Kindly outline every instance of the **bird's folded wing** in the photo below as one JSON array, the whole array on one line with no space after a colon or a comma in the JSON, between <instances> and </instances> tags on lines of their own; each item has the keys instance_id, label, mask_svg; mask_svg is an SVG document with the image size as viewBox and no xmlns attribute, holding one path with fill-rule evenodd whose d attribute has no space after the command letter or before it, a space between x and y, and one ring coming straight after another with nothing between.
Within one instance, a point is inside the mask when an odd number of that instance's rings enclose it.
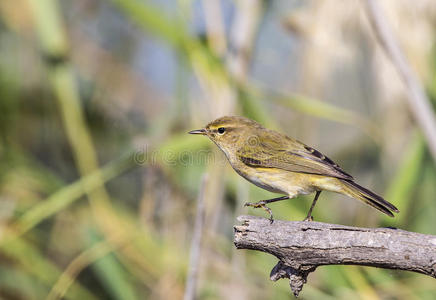
<instances>
[{"instance_id":1,"label":"bird's folded wing","mask_svg":"<svg viewBox=\"0 0 436 300\"><path fill-rule=\"evenodd\" d=\"M293 172L313 174L329 176L353 181L353 177L345 172L335 163L330 159L318 151L297 141L288 139L285 143L279 143L260 138L258 145L252 145L248 143L238 149L237 154L241 161L248 166L262 168L275 168Z\"/></svg>"}]
</instances>

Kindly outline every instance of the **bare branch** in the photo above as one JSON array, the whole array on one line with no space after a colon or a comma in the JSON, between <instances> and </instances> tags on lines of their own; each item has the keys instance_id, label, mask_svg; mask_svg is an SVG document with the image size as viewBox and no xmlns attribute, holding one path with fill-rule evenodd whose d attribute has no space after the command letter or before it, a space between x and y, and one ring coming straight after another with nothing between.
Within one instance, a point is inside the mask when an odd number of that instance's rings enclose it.
<instances>
[{"instance_id":1,"label":"bare branch","mask_svg":"<svg viewBox=\"0 0 436 300\"><path fill-rule=\"evenodd\" d=\"M410 232L398 229L386 228L362 228L315 222L293 221L283 221L277 220L271 225L268 219L251 216L239 216L238 220L243 224L234 226L234 244L239 249L249 249L261 251L272 254L280 260L271 272L271 280L275 281L281 278L289 278L292 291L296 297L306 282L308 274L323 265L360 265L417 272L436 278L436 236Z\"/></svg>"},{"instance_id":2,"label":"bare branch","mask_svg":"<svg viewBox=\"0 0 436 300\"><path fill-rule=\"evenodd\" d=\"M371 0L363 0L366 7L367 15L378 40L388 56L391 60L405 84L407 88L408 97L407 98L410 109L414 116L415 120L421 128L425 136L434 160L436 161L436 121L432 106L419 80L408 63L395 38L377 1Z\"/></svg>"}]
</instances>

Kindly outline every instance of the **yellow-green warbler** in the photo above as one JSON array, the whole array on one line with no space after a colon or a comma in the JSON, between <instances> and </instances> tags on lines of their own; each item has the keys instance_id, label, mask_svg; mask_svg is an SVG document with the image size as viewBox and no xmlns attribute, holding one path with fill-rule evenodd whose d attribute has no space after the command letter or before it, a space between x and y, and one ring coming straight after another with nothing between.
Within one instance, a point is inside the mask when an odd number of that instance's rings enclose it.
<instances>
[{"instance_id":1,"label":"yellow-green warbler","mask_svg":"<svg viewBox=\"0 0 436 300\"><path fill-rule=\"evenodd\" d=\"M400 212L395 206L376 194L354 182L353 177L345 172L333 161L318 151L298 141L278 132L265 128L255 121L243 117L233 116L226 116L209 123L205 128L188 132L192 134L199 134L208 136L224 153L235 171L244 178L256 185L269 191L286 195L281 197L252 203L246 203L245 206L262 207L270 214L270 221L273 222L273 214L266 204L296 197L301 194L307 194L315 192L316 194L305 220L313 220L311 213L322 190L337 192L362 201L390 216L394 216L392 212Z\"/></svg>"}]
</instances>

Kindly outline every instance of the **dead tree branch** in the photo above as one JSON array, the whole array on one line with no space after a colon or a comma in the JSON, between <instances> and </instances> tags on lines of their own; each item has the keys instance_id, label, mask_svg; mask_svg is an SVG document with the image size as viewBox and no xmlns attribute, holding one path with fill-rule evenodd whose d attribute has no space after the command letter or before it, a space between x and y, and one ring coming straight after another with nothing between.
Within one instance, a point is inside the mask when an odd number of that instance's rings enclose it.
<instances>
[{"instance_id":1,"label":"dead tree branch","mask_svg":"<svg viewBox=\"0 0 436 300\"><path fill-rule=\"evenodd\" d=\"M436 278L436 236L410 232L398 229L386 228L362 228L315 222L293 221L283 221L277 220L271 225L268 219L251 216L238 216L241 225L234 226L234 244L239 249L250 249L270 253L280 260L271 272L270 279L275 281L281 278L289 278L292 291L296 297L306 282L308 274L314 271L318 266L327 265L360 265L417 272Z\"/></svg>"}]
</instances>

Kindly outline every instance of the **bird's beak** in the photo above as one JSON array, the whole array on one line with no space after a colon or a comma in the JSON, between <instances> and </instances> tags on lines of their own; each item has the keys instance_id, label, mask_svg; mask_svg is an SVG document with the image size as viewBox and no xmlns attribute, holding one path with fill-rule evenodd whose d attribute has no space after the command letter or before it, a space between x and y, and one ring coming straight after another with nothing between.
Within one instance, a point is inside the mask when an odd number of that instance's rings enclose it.
<instances>
[{"instance_id":1,"label":"bird's beak","mask_svg":"<svg viewBox=\"0 0 436 300\"><path fill-rule=\"evenodd\" d=\"M204 129L200 129L196 130L193 130L187 133L192 134L199 134L204 135L206 134L206 130Z\"/></svg>"}]
</instances>

